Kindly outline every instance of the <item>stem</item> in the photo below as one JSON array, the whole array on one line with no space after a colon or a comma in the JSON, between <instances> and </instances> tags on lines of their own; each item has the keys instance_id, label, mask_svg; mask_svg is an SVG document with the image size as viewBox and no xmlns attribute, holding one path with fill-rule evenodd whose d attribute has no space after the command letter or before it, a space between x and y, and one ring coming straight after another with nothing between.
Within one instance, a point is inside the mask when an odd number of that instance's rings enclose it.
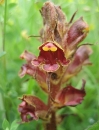
<instances>
[{"instance_id":1,"label":"stem","mask_svg":"<svg viewBox=\"0 0 99 130\"><path fill-rule=\"evenodd\" d=\"M6 22L7 16L6 18L7 14L7 0L5 0L5 4L4 17L4 23L3 36L3 51L5 51L5 37L6 33L5 35L6 31Z\"/></svg>"},{"instance_id":2,"label":"stem","mask_svg":"<svg viewBox=\"0 0 99 130\"><path fill-rule=\"evenodd\" d=\"M55 113L53 110L51 113L51 117L49 122L45 124L45 130L57 130L56 124L56 120Z\"/></svg>"},{"instance_id":3,"label":"stem","mask_svg":"<svg viewBox=\"0 0 99 130\"><path fill-rule=\"evenodd\" d=\"M53 103L52 99L54 99L56 94L55 92L57 92L60 87L60 84L57 85L57 88L55 85L51 84L50 88L50 92L48 100L48 104L49 110L48 115L52 117L50 118L49 122L46 122L44 129L45 130L57 130L56 117L56 111L55 111L51 109L52 107L52 101Z\"/></svg>"},{"instance_id":4,"label":"stem","mask_svg":"<svg viewBox=\"0 0 99 130\"><path fill-rule=\"evenodd\" d=\"M7 0L5 0L5 4L4 15L4 20L3 29L2 38L3 36L2 47L4 53L5 50L5 44L6 32L6 28L7 14ZM3 63L4 69L5 81L6 79L6 54L3 58Z\"/></svg>"},{"instance_id":5,"label":"stem","mask_svg":"<svg viewBox=\"0 0 99 130\"><path fill-rule=\"evenodd\" d=\"M5 49L5 42L6 30L6 26L7 12L7 0L5 0L5 4L4 13L4 21L2 33L2 50L4 53ZM2 61L4 69L3 72L4 70L4 78L6 83L6 57L4 54ZM1 103L2 101L2 107L1 109L0 107L1 111L3 109L5 112L6 110L5 109L5 105L4 96L1 92L0 97L1 102L0 100ZM3 115L3 118L7 117L6 116L6 111ZM4 86L5 88L5 85Z\"/></svg>"}]
</instances>

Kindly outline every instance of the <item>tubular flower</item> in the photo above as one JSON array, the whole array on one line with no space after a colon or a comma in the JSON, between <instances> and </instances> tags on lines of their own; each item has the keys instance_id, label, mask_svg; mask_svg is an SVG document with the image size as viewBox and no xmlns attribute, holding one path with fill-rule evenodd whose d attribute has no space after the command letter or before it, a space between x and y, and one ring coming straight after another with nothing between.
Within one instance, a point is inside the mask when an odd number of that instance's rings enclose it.
<instances>
[{"instance_id":1,"label":"tubular flower","mask_svg":"<svg viewBox=\"0 0 99 130\"><path fill-rule=\"evenodd\" d=\"M86 37L88 32L89 32L89 27L86 22L85 23L82 17L75 22L74 23L70 28L68 32L67 43L68 45L73 47L80 42Z\"/></svg>"},{"instance_id":2,"label":"tubular flower","mask_svg":"<svg viewBox=\"0 0 99 130\"><path fill-rule=\"evenodd\" d=\"M43 70L47 72L54 72L58 70L61 64L61 66L63 66L68 64L69 62L69 60L66 60L63 49L62 49L60 45L56 43L51 41L50 43L50 41L45 43L39 47L40 52L38 58L33 60L32 61L32 65L37 66L43 67L42 68Z\"/></svg>"},{"instance_id":3,"label":"tubular flower","mask_svg":"<svg viewBox=\"0 0 99 130\"><path fill-rule=\"evenodd\" d=\"M55 101L58 103L53 105L55 105L60 107L67 106L74 106L79 104L83 101L85 94L86 96L84 88L85 86L85 81L83 81L83 84L81 90L79 90L75 88L70 85L67 86L58 92L56 96Z\"/></svg>"},{"instance_id":4,"label":"tubular flower","mask_svg":"<svg viewBox=\"0 0 99 130\"><path fill-rule=\"evenodd\" d=\"M84 40L87 35L89 31L89 27L87 23L83 20L83 17L80 18L72 24L68 30L68 32L64 35L63 42L65 48L71 50L69 51L74 50L75 50L75 49L80 42Z\"/></svg>"},{"instance_id":5,"label":"tubular flower","mask_svg":"<svg viewBox=\"0 0 99 130\"><path fill-rule=\"evenodd\" d=\"M33 66L31 63L32 60L36 58L36 56L35 56L31 53L26 50L21 54L20 58L23 59L25 59L27 62L27 64L22 65L20 72L19 70L19 75L21 78L25 76L26 74L32 76L35 80L36 78L36 80L44 91L47 92L47 86L46 82L47 74L36 66Z\"/></svg>"},{"instance_id":6,"label":"tubular flower","mask_svg":"<svg viewBox=\"0 0 99 130\"><path fill-rule=\"evenodd\" d=\"M75 53L71 62L68 66L65 72L64 71L64 76L62 80L62 82L65 82L75 75L77 75L80 70L81 70L84 65L91 65L92 64L89 59L89 58L92 53L92 49L89 47L91 46L85 45L81 46L80 46Z\"/></svg>"},{"instance_id":7,"label":"tubular flower","mask_svg":"<svg viewBox=\"0 0 99 130\"><path fill-rule=\"evenodd\" d=\"M20 98L22 101L23 102L19 105L18 110L21 114L22 123L23 122L27 122L33 120L37 120L39 118L45 118L45 113L47 113L48 107L38 98L35 96L25 95L21 98ZM29 118L27 117L30 116Z\"/></svg>"},{"instance_id":8,"label":"tubular flower","mask_svg":"<svg viewBox=\"0 0 99 130\"><path fill-rule=\"evenodd\" d=\"M31 61L31 60L36 58L34 55L26 50L21 54L20 58L23 59L25 59L27 62L27 64L24 64L21 68L20 73L19 71L19 76L22 78L23 77L27 74L32 76L35 77L35 73L37 69L36 67L32 66Z\"/></svg>"}]
</instances>

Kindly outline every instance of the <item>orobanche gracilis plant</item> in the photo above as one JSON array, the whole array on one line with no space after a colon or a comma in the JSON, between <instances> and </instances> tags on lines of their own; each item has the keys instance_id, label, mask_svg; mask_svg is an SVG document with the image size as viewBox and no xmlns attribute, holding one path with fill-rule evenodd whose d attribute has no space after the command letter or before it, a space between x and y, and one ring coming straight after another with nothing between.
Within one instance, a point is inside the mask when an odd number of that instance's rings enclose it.
<instances>
[{"instance_id":1,"label":"orobanche gracilis plant","mask_svg":"<svg viewBox=\"0 0 99 130\"><path fill-rule=\"evenodd\" d=\"M22 102L19 106L18 109L20 113L22 121L23 122L28 122L32 120L36 120L41 119L45 121L46 121L45 129L50 130L56 130L57 118L56 112L60 109L67 106L75 106L81 103L82 103L83 100L86 94L84 87L85 87L85 82L84 78L82 81L82 85L81 89L77 89L71 85L66 82L79 73L84 65L90 65L91 63L89 60L89 56L91 55L92 51L89 45L87 44L79 45L79 44L87 35L89 31L89 29L88 25L83 19L83 17L81 17L73 23L72 22L74 17L76 13L74 13L74 14L69 22L66 21L66 17L60 6L56 6L51 2L46 2L41 9L40 12L43 19L43 26L40 32L40 39L41 45L39 48L39 53L38 57L31 53L26 50L22 53L20 57L21 59L25 59L27 63L22 66L20 71L19 73L20 77L22 77L26 75L26 74L32 76L37 82L42 89L48 96L48 101L46 104L38 97L34 95L25 95L21 98Z\"/></svg>"}]
</instances>

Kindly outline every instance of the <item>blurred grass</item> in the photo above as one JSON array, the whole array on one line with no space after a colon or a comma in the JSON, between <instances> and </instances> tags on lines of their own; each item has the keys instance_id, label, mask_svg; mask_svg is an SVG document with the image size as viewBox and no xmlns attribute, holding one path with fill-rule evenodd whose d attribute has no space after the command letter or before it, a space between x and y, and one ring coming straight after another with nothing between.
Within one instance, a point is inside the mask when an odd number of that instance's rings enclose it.
<instances>
[{"instance_id":1,"label":"blurred grass","mask_svg":"<svg viewBox=\"0 0 99 130\"><path fill-rule=\"evenodd\" d=\"M7 19L6 23L5 46L5 53L3 47L3 42L4 34L3 36L4 18L4 13L5 7L4 3L0 5L0 130L2 129L1 125L5 117L10 123L17 119L21 119L17 110L17 107L20 101L17 99L23 94L33 94L37 95L41 98L46 102L45 95L34 80L27 76L22 79L19 78L18 75L20 68L25 61L20 60L19 55L25 50L31 51L37 55L38 53L37 49L40 43L36 38L27 38L28 35L39 35L39 31L42 26L42 19L39 11L45 0L9 0L7 6ZM99 88L98 90L99 84L99 29L99 0L91 0L93 1L87 0L53 0L54 3L61 6L67 17L67 21L69 21L73 13L78 10L76 15L74 21L83 15L85 21L89 24L90 28L90 32L87 37L82 43L92 43L93 54L90 59L93 65L88 67L84 67L83 71L71 81L73 85L79 87L81 84L81 79L85 79L87 83L86 86L86 92L87 94L83 103L74 108L68 107L61 110L64 113L73 113L78 116L72 116L66 117L62 123L58 126L58 130L83 130L92 124L99 120ZM42 123L39 119L39 121L34 121L29 123L23 124L18 127L18 130L22 130L27 129L32 130L36 128L42 130ZM4 63L4 56L6 59L6 69ZM37 127L39 123L40 128Z\"/></svg>"}]
</instances>

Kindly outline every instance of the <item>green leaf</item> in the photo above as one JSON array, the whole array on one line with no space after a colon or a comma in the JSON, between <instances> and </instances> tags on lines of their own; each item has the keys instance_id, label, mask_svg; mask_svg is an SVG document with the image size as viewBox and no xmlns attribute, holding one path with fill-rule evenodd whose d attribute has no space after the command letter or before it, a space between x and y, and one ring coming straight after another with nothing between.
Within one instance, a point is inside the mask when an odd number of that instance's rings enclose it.
<instances>
[{"instance_id":1,"label":"green leaf","mask_svg":"<svg viewBox=\"0 0 99 130\"><path fill-rule=\"evenodd\" d=\"M11 125L10 130L17 130L17 129L19 125L16 119L15 121L13 121Z\"/></svg>"},{"instance_id":2,"label":"green leaf","mask_svg":"<svg viewBox=\"0 0 99 130\"><path fill-rule=\"evenodd\" d=\"M90 128L84 129L87 130L99 130L99 120L98 122L89 127Z\"/></svg>"},{"instance_id":3,"label":"green leaf","mask_svg":"<svg viewBox=\"0 0 99 130\"><path fill-rule=\"evenodd\" d=\"M5 51L1 52L0 53L0 57L4 56L6 53Z\"/></svg>"},{"instance_id":4,"label":"green leaf","mask_svg":"<svg viewBox=\"0 0 99 130\"><path fill-rule=\"evenodd\" d=\"M9 122L5 119L4 120L2 124L2 128L5 130L9 130L10 126Z\"/></svg>"}]
</instances>

